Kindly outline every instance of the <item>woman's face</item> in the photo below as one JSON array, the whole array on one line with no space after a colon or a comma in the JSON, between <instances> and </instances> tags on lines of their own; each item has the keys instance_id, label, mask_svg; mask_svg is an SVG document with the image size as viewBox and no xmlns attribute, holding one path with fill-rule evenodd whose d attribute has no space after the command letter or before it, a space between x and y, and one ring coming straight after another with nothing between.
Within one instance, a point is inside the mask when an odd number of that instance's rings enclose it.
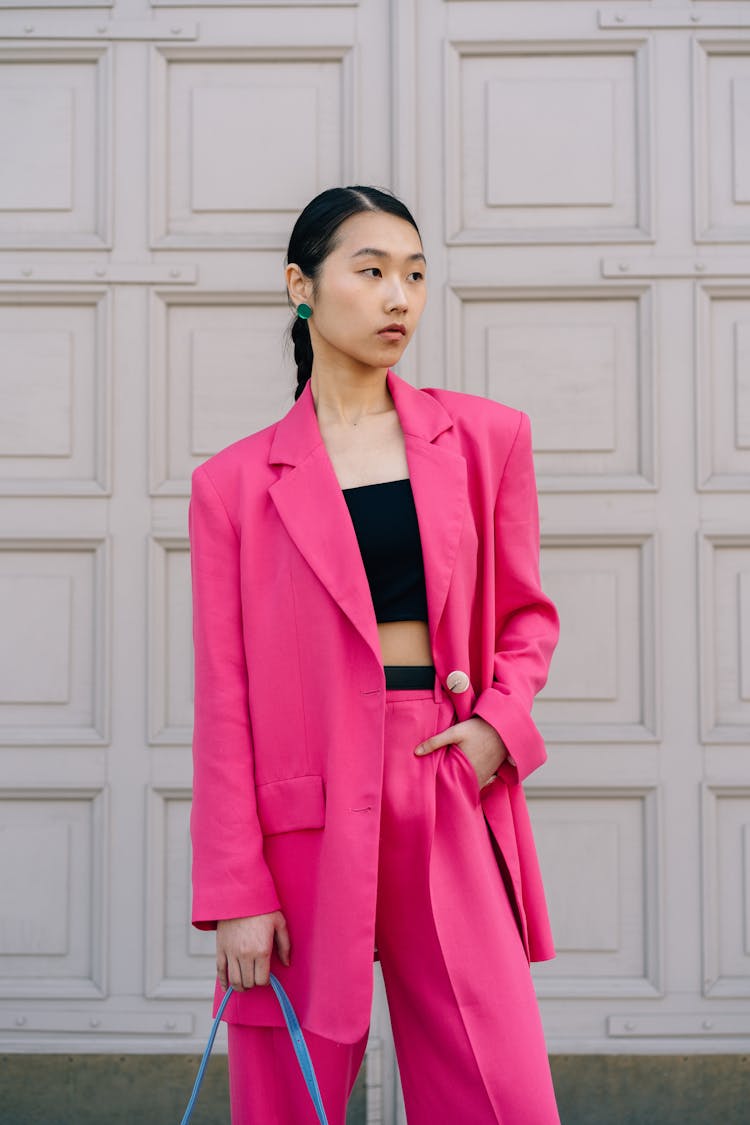
<instances>
[{"instance_id":1,"label":"woman's face","mask_svg":"<svg viewBox=\"0 0 750 1125\"><path fill-rule=\"evenodd\" d=\"M366 211L346 219L338 229L335 247L322 264L314 291L309 291L314 314L309 322L315 361L340 362L343 358L369 368L388 368L399 360L416 328L426 301L425 260L420 237L410 222L387 213Z\"/></svg>"}]
</instances>

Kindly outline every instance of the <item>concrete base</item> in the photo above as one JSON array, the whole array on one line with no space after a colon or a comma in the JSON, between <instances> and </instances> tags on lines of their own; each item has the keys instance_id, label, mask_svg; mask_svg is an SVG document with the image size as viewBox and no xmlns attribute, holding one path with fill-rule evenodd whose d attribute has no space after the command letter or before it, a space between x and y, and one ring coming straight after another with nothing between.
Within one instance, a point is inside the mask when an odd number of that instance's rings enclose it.
<instances>
[{"instance_id":1,"label":"concrete base","mask_svg":"<svg viewBox=\"0 0 750 1125\"><path fill-rule=\"evenodd\" d=\"M179 1125L191 1094L201 1057L180 1055L10 1055L0 1056L0 1125ZM191 1125L230 1125L226 1055L213 1055L210 1059L198 1099L191 1118ZM348 1125L362 1125L366 1122L364 1075L359 1075L350 1103L347 1119Z\"/></svg>"},{"instance_id":2,"label":"concrete base","mask_svg":"<svg viewBox=\"0 0 750 1125\"><path fill-rule=\"evenodd\" d=\"M550 1058L562 1125L747 1125L750 1121L750 1055L636 1055L561 1055Z\"/></svg>"},{"instance_id":3,"label":"concrete base","mask_svg":"<svg viewBox=\"0 0 750 1125\"><path fill-rule=\"evenodd\" d=\"M750 1056L609 1056L570 1055L551 1058L562 1125L746 1125L750 1119ZM199 1059L191 1056L79 1055L7 1055L0 1057L0 1121L9 1125L179 1125L197 1072ZM230 1125L225 1056L218 1055L211 1059L190 1125ZM347 1115L348 1125L366 1125L364 1081L361 1073Z\"/></svg>"}]
</instances>

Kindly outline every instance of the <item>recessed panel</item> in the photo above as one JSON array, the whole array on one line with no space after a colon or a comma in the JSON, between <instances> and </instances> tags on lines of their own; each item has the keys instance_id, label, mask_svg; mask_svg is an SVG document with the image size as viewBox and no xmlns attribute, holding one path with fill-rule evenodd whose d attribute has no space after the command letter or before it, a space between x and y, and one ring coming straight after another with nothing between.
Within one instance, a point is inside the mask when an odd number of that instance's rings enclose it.
<instances>
[{"instance_id":1,"label":"recessed panel","mask_svg":"<svg viewBox=\"0 0 750 1125\"><path fill-rule=\"evenodd\" d=\"M67 211L71 208L73 120L73 91L64 87L42 88L11 86L0 90L0 150L15 157L4 162L4 172L0 184L0 211Z\"/></svg>"},{"instance_id":2,"label":"recessed panel","mask_svg":"<svg viewBox=\"0 0 750 1125\"><path fill-rule=\"evenodd\" d=\"M744 289L716 288L708 287L697 292L701 347L698 354L700 459L701 484L707 489L750 490L750 292Z\"/></svg>"},{"instance_id":3,"label":"recessed panel","mask_svg":"<svg viewBox=\"0 0 750 1125\"><path fill-rule=\"evenodd\" d=\"M190 562L188 545L184 542L155 540L152 545L151 591L149 622L151 665L149 683L152 742L190 744L193 716L193 652Z\"/></svg>"},{"instance_id":4,"label":"recessed panel","mask_svg":"<svg viewBox=\"0 0 750 1125\"><path fill-rule=\"evenodd\" d=\"M0 620L3 624L0 634L0 705L45 703L66 704L70 703L71 657L71 627L73 616L73 581L70 575L37 574L33 576L22 573L0 575Z\"/></svg>"},{"instance_id":5,"label":"recessed panel","mask_svg":"<svg viewBox=\"0 0 750 1125\"><path fill-rule=\"evenodd\" d=\"M223 319L227 325L224 331L195 323L189 343L191 376L189 454L201 460L249 431L276 420L273 412L291 386L291 380L273 382L282 364L283 336L289 317L286 309L272 308L263 310L245 310L242 325L234 310L227 310L225 316L213 314L217 324Z\"/></svg>"},{"instance_id":6,"label":"recessed panel","mask_svg":"<svg viewBox=\"0 0 750 1125\"><path fill-rule=\"evenodd\" d=\"M14 956L64 956L69 954L71 840L69 823L59 820L40 824L0 823L0 884L3 888L4 905L0 934L0 958ZM28 802L23 809L29 814Z\"/></svg>"},{"instance_id":7,"label":"recessed panel","mask_svg":"<svg viewBox=\"0 0 750 1125\"><path fill-rule=\"evenodd\" d=\"M703 643L701 647L701 669L703 684L703 735L709 741L745 743L750 739L750 540L743 536L706 539L703 545L703 563L701 581L703 608Z\"/></svg>"},{"instance_id":8,"label":"recessed panel","mask_svg":"<svg viewBox=\"0 0 750 1125\"><path fill-rule=\"evenodd\" d=\"M518 78L513 80L489 81L486 88L487 106L487 181L486 204L490 207L548 207L596 205L611 207L615 197L613 138L615 90L612 81L563 79L529 81ZM594 137L600 144L592 145Z\"/></svg>"},{"instance_id":9,"label":"recessed panel","mask_svg":"<svg viewBox=\"0 0 750 1125\"><path fill-rule=\"evenodd\" d=\"M161 137L154 145L156 205L154 228L157 241L175 245L226 245L285 246L296 216L308 200L326 187L345 182L349 143L346 99L352 99L345 47L322 54L269 57L269 52L255 53L249 48L243 57L215 59L207 53L200 59L179 57L173 52L162 58L164 103L161 107Z\"/></svg>"},{"instance_id":10,"label":"recessed panel","mask_svg":"<svg viewBox=\"0 0 750 1125\"><path fill-rule=\"evenodd\" d=\"M750 117L750 68L743 77L736 76L732 83L732 148L735 155L734 178L734 197L737 202L746 205L750 204L750 143L748 143L747 132L743 125Z\"/></svg>"},{"instance_id":11,"label":"recessed panel","mask_svg":"<svg viewBox=\"0 0 750 1125\"><path fill-rule=\"evenodd\" d=\"M545 544L542 554L542 578L544 589L557 606L561 623L560 641L554 655L547 684L535 701L534 713L548 737L578 741L594 741L600 738L642 738L653 734L655 721L653 685L649 671L654 665L654 624L651 611L653 574L649 547L644 542L571 541Z\"/></svg>"},{"instance_id":12,"label":"recessed panel","mask_svg":"<svg viewBox=\"0 0 750 1125\"><path fill-rule=\"evenodd\" d=\"M6 790L0 796L0 884L3 888L0 928L0 996L86 996L101 988L100 972L102 911L101 856L102 847L101 820L94 795L67 797L63 794L17 795Z\"/></svg>"},{"instance_id":13,"label":"recessed panel","mask_svg":"<svg viewBox=\"0 0 750 1125\"><path fill-rule=\"evenodd\" d=\"M68 49L55 51L56 58L24 58L22 52L3 63L3 82L0 91L0 151L3 155L0 183L0 246L96 246L106 239L105 218L110 180L104 130L108 127L106 72L106 56L78 58Z\"/></svg>"},{"instance_id":14,"label":"recessed panel","mask_svg":"<svg viewBox=\"0 0 750 1125\"><path fill-rule=\"evenodd\" d=\"M22 494L41 492L100 492L106 485L107 406L110 371L107 346L106 297L66 295L55 299L5 292L0 299L0 493Z\"/></svg>"},{"instance_id":15,"label":"recessed panel","mask_svg":"<svg viewBox=\"0 0 750 1125\"><path fill-rule=\"evenodd\" d=\"M646 853L654 843L646 794L607 792L580 794L530 793L530 808L557 954L553 961L534 965L534 973L540 995L574 995L643 994L655 987L655 919L652 915L652 892L646 876Z\"/></svg>"},{"instance_id":16,"label":"recessed panel","mask_svg":"<svg viewBox=\"0 0 750 1125\"><path fill-rule=\"evenodd\" d=\"M746 788L738 788L735 792L728 789L709 790L706 795L706 853L705 906L707 990L711 994L725 996L750 996L750 794Z\"/></svg>"},{"instance_id":17,"label":"recessed panel","mask_svg":"<svg viewBox=\"0 0 750 1125\"><path fill-rule=\"evenodd\" d=\"M191 853L189 831L190 800L167 800L165 809L167 887L165 940L166 948L166 977L171 978L186 978L204 980L212 973L215 959L215 933L196 930L191 924Z\"/></svg>"},{"instance_id":18,"label":"recessed panel","mask_svg":"<svg viewBox=\"0 0 750 1125\"><path fill-rule=\"evenodd\" d=\"M698 170L696 200L698 211L698 237L707 241L733 242L750 240L750 138L746 125L750 115L750 52L745 44L736 43L729 51L723 44L697 43L695 49L699 78L695 92L696 110L694 117L698 130L695 146Z\"/></svg>"},{"instance_id":19,"label":"recessed panel","mask_svg":"<svg viewBox=\"0 0 750 1125\"><path fill-rule=\"evenodd\" d=\"M743 703L750 703L750 565L738 575L738 590L739 612L738 616L739 638L739 673L738 677L739 685L739 696Z\"/></svg>"},{"instance_id":20,"label":"recessed panel","mask_svg":"<svg viewBox=\"0 0 750 1125\"><path fill-rule=\"evenodd\" d=\"M190 809L190 792L167 791L151 793L150 880L152 891L150 900L154 908L149 917L148 958L149 994L159 996L205 996L212 992L215 975L215 932L196 930L191 923L191 848L189 827Z\"/></svg>"},{"instance_id":21,"label":"recessed panel","mask_svg":"<svg viewBox=\"0 0 750 1125\"><path fill-rule=\"evenodd\" d=\"M621 943L620 901L622 894L620 868L622 844L620 825L604 820L592 823L567 823L563 820L540 824L537 835L541 849L545 856L545 867L551 911L554 916L555 943L558 954L617 953ZM577 871L581 873L582 879L572 879L571 874Z\"/></svg>"},{"instance_id":22,"label":"recessed panel","mask_svg":"<svg viewBox=\"0 0 750 1125\"><path fill-rule=\"evenodd\" d=\"M156 301L154 310L163 343L156 353L154 363L155 402L153 443L154 457L153 474L155 490L188 492L191 471L209 456L229 444L277 420L291 407L297 375L284 340L291 316L286 302L280 297L273 303L254 303L251 296L240 301L204 302Z\"/></svg>"},{"instance_id":23,"label":"recessed panel","mask_svg":"<svg viewBox=\"0 0 750 1125\"><path fill-rule=\"evenodd\" d=\"M566 619L566 627L557 650L544 696L546 700L586 703L616 703L618 696L618 606L622 603L617 571L586 570L584 563L579 571L554 570L555 562L550 558L545 565L545 590Z\"/></svg>"},{"instance_id":24,"label":"recessed panel","mask_svg":"<svg viewBox=\"0 0 750 1125\"><path fill-rule=\"evenodd\" d=\"M638 53L556 51L530 46L522 52L510 45L453 43L450 48L446 96L449 166L449 241L486 243L542 238L546 241L585 239L604 232L632 238L643 236L648 197L645 119L641 104L645 91Z\"/></svg>"},{"instance_id":25,"label":"recessed panel","mask_svg":"<svg viewBox=\"0 0 750 1125\"><path fill-rule=\"evenodd\" d=\"M523 402L534 421L534 445L537 453L596 453L612 455L617 449L616 419L617 365L617 335L613 324L547 322L543 324L513 323L487 328L487 387L492 397L515 403Z\"/></svg>"},{"instance_id":26,"label":"recessed panel","mask_svg":"<svg viewBox=\"0 0 750 1125\"><path fill-rule=\"evenodd\" d=\"M30 456L69 457L72 450L72 379L73 341L70 333L51 330L36 334L20 331L2 333L3 366L0 372L0 399L6 408L0 411L0 446L5 456Z\"/></svg>"},{"instance_id":27,"label":"recessed panel","mask_svg":"<svg viewBox=\"0 0 750 1125\"><path fill-rule=\"evenodd\" d=\"M525 411L530 416L539 488L543 490L639 487L648 487L653 479L651 358L644 346L644 324L648 324L648 309L643 298L546 297L538 299L498 293L496 299L483 299L466 288L458 290L453 329L463 342L460 363L465 389Z\"/></svg>"},{"instance_id":28,"label":"recessed panel","mask_svg":"<svg viewBox=\"0 0 750 1125\"><path fill-rule=\"evenodd\" d=\"M744 906L742 922L743 933L742 950L744 956L750 959L750 819L743 826L742 830L743 852L743 870L744 874L743 901Z\"/></svg>"},{"instance_id":29,"label":"recessed panel","mask_svg":"<svg viewBox=\"0 0 750 1125\"><path fill-rule=\"evenodd\" d=\"M294 152L296 164L307 170L314 181L316 171L318 139L315 129L309 126L319 118L318 91L314 85L279 88L261 84L244 87L198 87L192 91L191 124L193 139L191 177L191 204L193 212L223 212L250 213L262 205L268 210L293 211L299 200L299 188L295 177L289 175L289 151ZM230 136L241 138L241 143L227 143Z\"/></svg>"},{"instance_id":30,"label":"recessed panel","mask_svg":"<svg viewBox=\"0 0 750 1125\"><path fill-rule=\"evenodd\" d=\"M104 733L104 694L106 683L104 641L103 564L101 549L92 544L73 549L44 540L37 545L0 543L0 743L61 743L100 741Z\"/></svg>"}]
</instances>

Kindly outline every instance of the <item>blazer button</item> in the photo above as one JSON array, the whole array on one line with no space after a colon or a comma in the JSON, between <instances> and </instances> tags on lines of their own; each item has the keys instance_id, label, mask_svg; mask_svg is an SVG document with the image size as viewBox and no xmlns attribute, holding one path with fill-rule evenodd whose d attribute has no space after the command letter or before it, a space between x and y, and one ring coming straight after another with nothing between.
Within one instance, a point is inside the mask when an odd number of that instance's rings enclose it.
<instances>
[{"instance_id":1,"label":"blazer button","mask_svg":"<svg viewBox=\"0 0 750 1125\"><path fill-rule=\"evenodd\" d=\"M470 684L469 676L463 670L457 670L450 672L446 679L446 685L451 692L456 693L463 693L469 688Z\"/></svg>"}]
</instances>

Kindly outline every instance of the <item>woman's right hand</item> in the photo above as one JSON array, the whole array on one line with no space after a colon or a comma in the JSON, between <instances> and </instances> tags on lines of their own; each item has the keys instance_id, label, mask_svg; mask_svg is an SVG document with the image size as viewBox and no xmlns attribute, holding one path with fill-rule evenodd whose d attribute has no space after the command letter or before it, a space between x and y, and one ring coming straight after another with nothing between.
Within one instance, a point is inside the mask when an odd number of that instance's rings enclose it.
<instances>
[{"instance_id":1,"label":"woman's right hand","mask_svg":"<svg viewBox=\"0 0 750 1125\"><path fill-rule=\"evenodd\" d=\"M258 985L268 985L270 977L270 962L273 945L275 940L280 959L287 967L290 962L290 941L286 921L281 910L270 913L238 919L225 919L217 921L216 940L216 961L218 978L224 991L230 983L236 991L241 992Z\"/></svg>"}]
</instances>

